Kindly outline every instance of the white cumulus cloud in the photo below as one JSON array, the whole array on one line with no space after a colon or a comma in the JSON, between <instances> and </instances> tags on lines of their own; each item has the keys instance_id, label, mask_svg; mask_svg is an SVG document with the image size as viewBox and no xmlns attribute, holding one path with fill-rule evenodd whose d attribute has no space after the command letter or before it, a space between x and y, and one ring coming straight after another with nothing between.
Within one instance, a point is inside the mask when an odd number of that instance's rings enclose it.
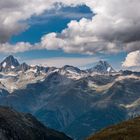
<instances>
[{"instance_id":1,"label":"white cumulus cloud","mask_svg":"<svg viewBox=\"0 0 140 140\"><path fill-rule=\"evenodd\" d=\"M109 1L103 0L93 0L95 1L91 1L91 3L86 1L86 5L90 7L96 14L90 21L90 19L86 19L84 18L79 21L74 20L69 23L67 28L63 30L60 34L55 34L53 37L51 33L43 37L43 43L46 49L61 49L65 51L66 52L71 52L82 53L93 54L98 52L101 53L114 53L122 51L130 51L140 49L139 40L140 42L140 4L139 0L133 0L135 1L129 0L107 0ZM49 39L54 43L48 43ZM139 45L134 45L137 43ZM46 43L45 45L45 41L46 39Z\"/></svg>"},{"instance_id":2,"label":"white cumulus cloud","mask_svg":"<svg viewBox=\"0 0 140 140\"><path fill-rule=\"evenodd\" d=\"M136 51L135 51L128 54L125 60L122 65L124 67L139 67L140 65L140 50Z\"/></svg>"}]
</instances>

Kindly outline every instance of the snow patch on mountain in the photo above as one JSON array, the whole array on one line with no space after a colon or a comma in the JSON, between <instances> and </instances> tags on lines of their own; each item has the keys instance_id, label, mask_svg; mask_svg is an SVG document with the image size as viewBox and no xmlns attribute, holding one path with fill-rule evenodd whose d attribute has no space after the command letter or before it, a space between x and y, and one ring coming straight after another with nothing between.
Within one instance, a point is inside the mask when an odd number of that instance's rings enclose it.
<instances>
[{"instance_id":1,"label":"snow patch on mountain","mask_svg":"<svg viewBox=\"0 0 140 140\"><path fill-rule=\"evenodd\" d=\"M7 63L5 61L2 65L4 69L5 68Z\"/></svg>"},{"instance_id":2,"label":"snow patch on mountain","mask_svg":"<svg viewBox=\"0 0 140 140\"><path fill-rule=\"evenodd\" d=\"M112 83L114 82L103 85L99 85L92 81L88 81L88 85L89 87L97 92L104 93L104 91L105 91L111 87L114 83Z\"/></svg>"},{"instance_id":3,"label":"snow patch on mountain","mask_svg":"<svg viewBox=\"0 0 140 140\"><path fill-rule=\"evenodd\" d=\"M121 81L125 79L140 79L140 77L133 74L131 75L127 75L123 76L121 75L114 81Z\"/></svg>"},{"instance_id":4,"label":"snow patch on mountain","mask_svg":"<svg viewBox=\"0 0 140 140\"><path fill-rule=\"evenodd\" d=\"M36 73L37 71L36 67L35 69L33 68L30 69L26 71L28 72L25 73L31 72Z\"/></svg>"},{"instance_id":5,"label":"snow patch on mountain","mask_svg":"<svg viewBox=\"0 0 140 140\"><path fill-rule=\"evenodd\" d=\"M128 109L133 108L139 106L140 106L140 98L130 104L125 104L127 105L122 104L120 105Z\"/></svg>"},{"instance_id":6,"label":"snow patch on mountain","mask_svg":"<svg viewBox=\"0 0 140 140\"><path fill-rule=\"evenodd\" d=\"M14 69L16 67L12 65L11 68Z\"/></svg>"}]
</instances>

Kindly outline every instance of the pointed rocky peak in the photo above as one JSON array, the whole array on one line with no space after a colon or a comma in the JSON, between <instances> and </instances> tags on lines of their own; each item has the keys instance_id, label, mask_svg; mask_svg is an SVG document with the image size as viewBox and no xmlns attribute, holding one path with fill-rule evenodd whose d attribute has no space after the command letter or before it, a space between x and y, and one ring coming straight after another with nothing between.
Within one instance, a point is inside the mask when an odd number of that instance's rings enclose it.
<instances>
[{"instance_id":1,"label":"pointed rocky peak","mask_svg":"<svg viewBox=\"0 0 140 140\"><path fill-rule=\"evenodd\" d=\"M107 70L108 69L113 67L106 61L99 61L95 67L96 68L101 67Z\"/></svg>"},{"instance_id":2,"label":"pointed rocky peak","mask_svg":"<svg viewBox=\"0 0 140 140\"><path fill-rule=\"evenodd\" d=\"M91 72L104 73L108 73L115 72L114 68L106 61L100 61L92 68L88 70Z\"/></svg>"},{"instance_id":3,"label":"pointed rocky peak","mask_svg":"<svg viewBox=\"0 0 140 140\"><path fill-rule=\"evenodd\" d=\"M0 64L3 69L13 69L20 65L17 59L15 58L11 55L7 57L0 63L2 64Z\"/></svg>"}]
</instances>

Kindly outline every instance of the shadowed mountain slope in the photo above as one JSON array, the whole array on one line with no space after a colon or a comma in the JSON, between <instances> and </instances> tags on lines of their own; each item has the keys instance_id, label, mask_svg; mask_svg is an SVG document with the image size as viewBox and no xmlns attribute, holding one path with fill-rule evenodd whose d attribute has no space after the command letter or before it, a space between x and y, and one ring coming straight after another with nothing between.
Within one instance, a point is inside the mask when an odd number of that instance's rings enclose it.
<instances>
[{"instance_id":1,"label":"shadowed mountain slope","mask_svg":"<svg viewBox=\"0 0 140 140\"><path fill-rule=\"evenodd\" d=\"M46 127L38 121L31 115L29 114L19 113L14 110L11 109L6 107L0 107L0 140L71 140L71 138L67 137L65 134L57 132L57 131L50 129Z\"/></svg>"}]
</instances>

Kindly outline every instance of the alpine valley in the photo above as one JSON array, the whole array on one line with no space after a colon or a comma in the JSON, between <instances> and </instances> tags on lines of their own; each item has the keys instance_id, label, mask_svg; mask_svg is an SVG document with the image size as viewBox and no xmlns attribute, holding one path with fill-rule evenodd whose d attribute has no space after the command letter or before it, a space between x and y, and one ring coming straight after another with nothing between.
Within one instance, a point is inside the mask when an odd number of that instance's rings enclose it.
<instances>
[{"instance_id":1,"label":"alpine valley","mask_svg":"<svg viewBox=\"0 0 140 140\"><path fill-rule=\"evenodd\" d=\"M90 69L85 70L81 70L75 67L67 65L61 68L50 67L36 66L31 66L25 63L20 64L17 59L11 55L6 58L0 63L0 105L7 106L15 109L21 112L30 113L33 115L45 125L50 128L63 132L75 140L82 140L90 135L95 133L106 127L120 122L140 115L140 72L124 71L116 71L108 62L104 61L100 61L94 66Z\"/></svg>"}]
</instances>

